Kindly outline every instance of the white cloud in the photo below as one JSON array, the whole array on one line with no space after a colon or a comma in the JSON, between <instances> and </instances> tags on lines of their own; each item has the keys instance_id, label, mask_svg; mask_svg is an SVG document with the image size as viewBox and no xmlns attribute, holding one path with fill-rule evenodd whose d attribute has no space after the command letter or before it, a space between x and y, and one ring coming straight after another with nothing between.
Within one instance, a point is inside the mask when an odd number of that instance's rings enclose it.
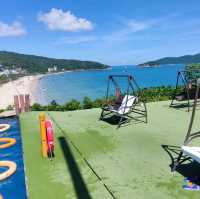
<instances>
[{"instance_id":1,"label":"white cloud","mask_svg":"<svg viewBox=\"0 0 200 199\"><path fill-rule=\"evenodd\" d=\"M92 42L98 39L97 38L96 36L74 36L72 37L65 37L61 39L57 42L55 43L58 44L76 44L85 43Z\"/></svg>"},{"instance_id":2,"label":"white cloud","mask_svg":"<svg viewBox=\"0 0 200 199\"><path fill-rule=\"evenodd\" d=\"M133 38L133 34L140 32L142 32L146 30L151 28L155 23L156 22L148 20L146 21L139 21L135 20L131 19L133 20L127 20L127 21L123 23L123 27L122 28L112 32L109 34L103 37L103 39L110 42L117 41L121 41L130 40L128 39Z\"/></svg>"},{"instance_id":3,"label":"white cloud","mask_svg":"<svg viewBox=\"0 0 200 199\"><path fill-rule=\"evenodd\" d=\"M16 37L21 36L27 33L26 32L26 31L22 24L19 22L17 22L17 21L9 25L9 24L4 23L0 21L0 37Z\"/></svg>"},{"instance_id":4,"label":"white cloud","mask_svg":"<svg viewBox=\"0 0 200 199\"><path fill-rule=\"evenodd\" d=\"M68 31L73 32L71 31L86 30L88 31L93 29L93 23L88 20L84 18L79 18L74 15L69 11L64 12L62 9L60 9L52 8L49 12L45 13L42 13L38 15L38 19L41 23L42 22L47 25L50 30L55 30Z\"/></svg>"},{"instance_id":5,"label":"white cloud","mask_svg":"<svg viewBox=\"0 0 200 199\"><path fill-rule=\"evenodd\" d=\"M151 27L152 26L152 22L148 21L141 22L134 20L130 20L132 21L128 21L128 23L126 25L129 30L128 32L131 33L142 31L147 29Z\"/></svg>"},{"instance_id":6,"label":"white cloud","mask_svg":"<svg viewBox=\"0 0 200 199\"><path fill-rule=\"evenodd\" d=\"M146 29L150 28L151 26L150 22L140 22L133 20L129 20L125 23L123 23L123 27L122 28L115 31L111 32L106 35L86 35L74 36L70 36L64 37L54 43L58 45L67 44L75 44L86 43L90 42L99 41L102 43L106 42L106 43L110 42L123 41L128 40L133 37L131 35L137 32L143 31Z\"/></svg>"}]
</instances>

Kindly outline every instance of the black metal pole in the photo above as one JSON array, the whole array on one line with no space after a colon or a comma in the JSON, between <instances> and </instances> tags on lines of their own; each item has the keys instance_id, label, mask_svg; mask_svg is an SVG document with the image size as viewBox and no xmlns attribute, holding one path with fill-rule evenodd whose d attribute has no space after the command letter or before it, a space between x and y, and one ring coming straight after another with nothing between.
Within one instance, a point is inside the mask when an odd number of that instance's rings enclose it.
<instances>
[{"instance_id":1,"label":"black metal pole","mask_svg":"<svg viewBox=\"0 0 200 199\"><path fill-rule=\"evenodd\" d=\"M106 102L108 99L109 92L110 86L110 81L113 79L111 78L113 77L109 76L107 85L106 98Z\"/></svg>"},{"instance_id":2,"label":"black metal pole","mask_svg":"<svg viewBox=\"0 0 200 199\"><path fill-rule=\"evenodd\" d=\"M199 94L200 84L200 78L198 79L197 80L197 87L195 97L193 108L192 114L188 130L186 136L184 143L184 145L187 145L188 142L191 134L192 128L194 121L196 110L197 102Z\"/></svg>"},{"instance_id":3,"label":"black metal pole","mask_svg":"<svg viewBox=\"0 0 200 199\"><path fill-rule=\"evenodd\" d=\"M187 95L188 107L188 113L190 110L190 97L189 88L190 90L188 83L186 79L186 75L185 73L183 77L183 75L181 72L181 77L183 81L183 82L185 85ZM186 73L186 71L183 72Z\"/></svg>"},{"instance_id":4,"label":"black metal pole","mask_svg":"<svg viewBox=\"0 0 200 199\"><path fill-rule=\"evenodd\" d=\"M172 99L170 107L171 106L172 106L175 98L177 94L178 85L179 81L180 71L178 71L176 83L174 94Z\"/></svg>"}]
</instances>

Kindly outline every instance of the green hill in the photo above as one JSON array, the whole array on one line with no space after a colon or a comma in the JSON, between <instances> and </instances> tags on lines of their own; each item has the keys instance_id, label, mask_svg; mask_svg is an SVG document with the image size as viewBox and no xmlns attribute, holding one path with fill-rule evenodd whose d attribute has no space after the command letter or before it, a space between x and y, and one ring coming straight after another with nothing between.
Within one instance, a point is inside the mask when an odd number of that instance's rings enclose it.
<instances>
[{"instance_id":1,"label":"green hill","mask_svg":"<svg viewBox=\"0 0 200 199\"><path fill-rule=\"evenodd\" d=\"M107 66L97 62L89 61L85 61L66 59L59 59L43 57L42 56L28 55L11 52L4 51L0 51L0 64L6 67L7 68L19 68L19 67L27 71L27 73L44 73L48 72L48 68L51 67L57 66L57 70L59 71L66 70L78 70L85 69L83 70L92 69L104 69L109 67Z\"/></svg>"},{"instance_id":2,"label":"green hill","mask_svg":"<svg viewBox=\"0 0 200 199\"><path fill-rule=\"evenodd\" d=\"M144 62L146 63L139 64L139 66L154 66L166 64L185 64L200 63L200 54L197 54L193 55L188 55L177 57L167 57L152 61Z\"/></svg>"}]
</instances>

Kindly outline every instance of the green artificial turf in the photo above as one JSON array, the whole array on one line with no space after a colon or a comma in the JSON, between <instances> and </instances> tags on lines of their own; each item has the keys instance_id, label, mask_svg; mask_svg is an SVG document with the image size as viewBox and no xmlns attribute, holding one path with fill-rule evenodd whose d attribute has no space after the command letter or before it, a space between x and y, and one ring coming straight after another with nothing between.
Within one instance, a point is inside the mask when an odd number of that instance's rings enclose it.
<instances>
[{"instance_id":1,"label":"green artificial turf","mask_svg":"<svg viewBox=\"0 0 200 199\"><path fill-rule=\"evenodd\" d=\"M39 133L38 112L33 112L22 114L20 118L23 142L25 164L28 188L30 199L71 199L75 198L82 199L102 199L113 198L106 188L107 187L117 199L179 199L199 199L200 192L190 191L186 191L182 189L183 176L176 172L174 177L170 171L170 166L171 161L169 156L161 145L181 146L189 123L190 114L184 110L173 109L168 107L169 102L160 102L158 103L149 103L147 107L149 120L148 124L142 123L137 123L116 129L116 126L103 121L99 121L101 109L96 109L67 112L49 112L50 116L54 121L56 142L55 151L55 159L52 161L41 158L40 138ZM200 114L198 110L197 119Z\"/></svg>"}]
</instances>

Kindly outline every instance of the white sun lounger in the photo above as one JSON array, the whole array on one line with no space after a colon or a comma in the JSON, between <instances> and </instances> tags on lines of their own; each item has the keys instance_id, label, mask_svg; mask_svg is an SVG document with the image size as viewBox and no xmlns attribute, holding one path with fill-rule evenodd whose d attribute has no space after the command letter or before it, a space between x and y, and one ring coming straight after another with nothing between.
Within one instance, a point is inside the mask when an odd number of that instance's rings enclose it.
<instances>
[{"instance_id":1,"label":"white sun lounger","mask_svg":"<svg viewBox=\"0 0 200 199\"><path fill-rule=\"evenodd\" d=\"M200 147L195 147L185 146L180 147L182 148L183 154L184 154L190 157L194 160L198 162L199 164L200 162Z\"/></svg>"},{"instance_id":2,"label":"white sun lounger","mask_svg":"<svg viewBox=\"0 0 200 199\"><path fill-rule=\"evenodd\" d=\"M137 98L135 96L129 95L125 95L120 106L117 110L113 109L112 112L118 113L120 115L127 114L129 112L136 101Z\"/></svg>"},{"instance_id":3,"label":"white sun lounger","mask_svg":"<svg viewBox=\"0 0 200 199\"><path fill-rule=\"evenodd\" d=\"M140 89L133 76L129 75L109 75L108 80L105 102L102 106L102 110L99 120L103 120L110 119L106 116L112 115L111 114L119 117L118 128L123 124L124 124L132 120L143 122L147 123L147 115L146 100L144 95L141 89ZM123 83L127 82L123 87L123 88L120 87L121 81L121 80L126 81ZM144 122L142 118L146 119L144 120ZM126 85L128 87L124 87Z\"/></svg>"}]
</instances>

